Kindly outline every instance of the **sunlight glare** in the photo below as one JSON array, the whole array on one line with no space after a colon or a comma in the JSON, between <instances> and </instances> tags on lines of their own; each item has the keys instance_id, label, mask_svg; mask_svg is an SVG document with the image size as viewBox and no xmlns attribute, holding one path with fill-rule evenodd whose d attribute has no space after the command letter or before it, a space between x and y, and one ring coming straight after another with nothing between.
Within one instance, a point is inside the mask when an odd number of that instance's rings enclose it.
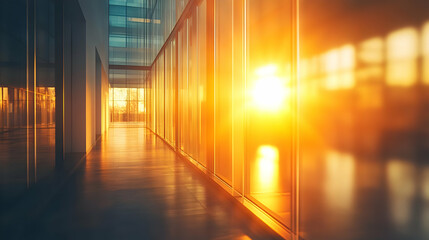
<instances>
[{"instance_id":1,"label":"sunlight glare","mask_svg":"<svg viewBox=\"0 0 429 240\"><path fill-rule=\"evenodd\" d=\"M275 111L279 110L282 106L288 94L288 91L284 79L280 78L277 74L277 67L274 65L267 65L256 70L257 78L254 83L251 94L254 105L258 107L259 109L267 111Z\"/></svg>"},{"instance_id":2,"label":"sunlight glare","mask_svg":"<svg viewBox=\"0 0 429 240\"><path fill-rule=\"evenodd\" d=\"M386 75L387 84L391 86L400 86L405 87L412 86L417 80L417 57L419 53L418 44L418 33L416 29L412 28L406 28L399 30L392 33L387 37L387 64Z\"/></svg>"},{"instance_id":3,"label":"sunlight glare","mask_svg":"<svg viewBox=\"0 0 429 240\"><path fill-rule=\"evenodd\" d=\"M424 24L422 32L422 45L423 63L423 81L427 86L429 83L429 21Z\"/></svg>"},{"instance_id":4,"label":"sunlight glare","mask_svg":"<svg viewBox=\"0 0 429 240\"><path fill-rule=\"evenodd\" d=\"M267 145L263 145L258 148L258 152L257 159L259 176L258 181L259 179L260 190L264 190L266 192L274 192L277 188L278 177L279 159L279 152L277 148L273 146Z\"/></svg>"}]
</instances>

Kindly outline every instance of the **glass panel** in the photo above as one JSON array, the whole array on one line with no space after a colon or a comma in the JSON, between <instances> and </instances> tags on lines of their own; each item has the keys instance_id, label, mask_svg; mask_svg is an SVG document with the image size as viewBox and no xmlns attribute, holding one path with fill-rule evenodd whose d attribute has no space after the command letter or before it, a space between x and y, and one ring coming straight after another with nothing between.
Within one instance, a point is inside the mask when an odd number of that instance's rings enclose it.
<instances>
[{"instance_id":1,"label":"glass panel","mask_svg":"<svg viewBox=\"0 0 429 240\"><path fill-rule=\"evenodd\" d=\"M244 151L245 147L245 133L244 129L245 121L245 73L244 75L245 67L245 48L244 39L245 30L244 32L245 1L239 0L233 0L233 65L232 72L233 70L232 97L232 122L233 126L232 131L233 157L233 187L236 193L240 193L241 196L244 192L244 159L245 155Z\"/></svg>"},{"instance_id":2,"label":"glass panel","mask_svg":"<svg viewBox=\"0 0 429 240\"><path fill-rule=\"evenodd\" d=\"M180 141L180 149L184 151L186 146L188 146L188 140L189 136L188 134L188 130L189 125L187 111L188 113L188 97L187 93L188 85L188 40L187 21L184 22L183 28L179 31L178 36L178 72L179 80L178 78L179 94L179 119Z\"/></svg>"},{"instance_id":3,"label":"glass panel","mask_svg":"<svg viewBox=\"0 0 429 240\"><path fill-rule=\"evenodd\" d=\"M143 88L138 88L138 118L136 121L140 122L144 122L146 112L145 99L145 89Z\"/></svg>"},{"instance_id":4,"label":"glass panel","mask_svg":"<svg viewBox=\"0 0 429 240\"><path fill-rule=\"evenodd\" d=\"M175 86L174 82L175 76L174 78L175 73L173 70L173 61L176 60L172 58L176 55L172 52L175 50L173 42L169 42L165 50L165 70L166 68L165 75L165 112L165 139L173 146L175 146L175 130L174 125L175 117L175 95L174 86Z\"/></svg>"},{"instance_id":5,"label":"glass panel","mask_svg":"<svg viewBox=\"0 0 429 240\"><path fill-rule=\"evenodd\" d=\"M207 165L206 158L206 147L207 143L206 136L207 134L206 129L206 125L207 117L209 109L207 109L207 98L206 94L207 88L207 57L206 40L207 42L206 23L207 25L206 19L207 5L206 0L203 0L198 7L198 24L198 51L197 49L198 57L198 102L199 120L200 124L199 133L200 141L198 145L199 147L199 156L198 160L201 164L205 166Z\"/></svg>"},{"instance_id":6,"label":"glass panel","mask_svg":"<svg viewBox=\"0 0 429 240\"><path fill-rule=\"evenodd\" d=\"M146 55L147 51L145 47L146 33L150 21L147 15L149 11L147 11L147 1L129 1L117 2L109 1L109 12L109 63L117 65L135 65L139 66L146 65L150 65L151 63L147 61Z\"/></svg>"},{"instance_id":7,"label":"glass panel","mask_svg":"<svg viewBox=\"0 0 429 240\"><path fill-rule=\"evenodd\" d=\"M120 70L112 69L110 72L110 108L111 122L133 122L138 125L133 124L128 126L139 126L144 122L145 118L144 93L144 82L146 77L147 71L139 70ZM118 126L124 126L123 124Z\"/></svg>"},{"instance_id":8,"label":"glass panel","mask_svg":"<svg viewBox=\"0 0 429 240\"><path fill-rule=\"evenodd\" d=\"M172 140L174 144L175 147L178 136L177 135L178 118L177 120L178 114L178 83L177 74L178 70L177 55L177 43L175 39L173 39L171 43L171 79L170 94L169 92L170 98L171 114L172 114L170 123L172 128Z\"/></svg>"},{"instance_id":9,"label":"glass panel","mask_svg":"<svg viewBox=\"0 0 429 240\"><path fill-rule=\"evenodd\" d=\"M151 117L151 128L154 132L156 129L156 124L157 116L156 101L156 71L153 70L155 69L152 69L151 74L150 84L151 88L151 110L152 108ZM156 66L154 63L154 67Z\"/></svg>"},{"instance_id":10,"label":"glass panel","mask_svg":"<svg viewBox=\"0 0 429 240\"><path fill-rule=\"evenodd\" d=\"M194 8L190 17L188 20L188 51L189 55L188 62L188 87L187 91L188 99L188 120L189 128L188 134L189 138L188 145L185 150L193 159L199 159L198 152L199 146L199 132L200 126L198 108L199 101L198 100L198 65L197 25L196 8Z\"/></svg>"},{"instance_id":11,"label":"glass panel","mask_svg":"<svg viewBox=\"0 0 429 240\"><path fill-rule=\"evenodd\" d=\"M157 79L156 77L157 84L156 88L157 92L157 125L158 123L156 132L162 137L164 137L164 90L165 92L164 85L164 53L161 53L159 58L157 59L156 64L157 67L156 70Z\"/></svg>"},{"instance_id":12,"label":"glass panel","mask_svg":"<svg viewBox=\"0 0 429 240\"><path fill-rule=\"evenodd\" d=\"M246 117L246 178L245 192L247 197L256 203L287 226L291 228L292 156L292 115L291 106L292 102L290 85L291 77L291 60L292 48L291 41L292 27L291 2L282 0L261 1L257 0L247 0L247 40Z\"/></svg>"},{"instance_id":13,"label":"glass panel","mask_svg":"<svg viewBox=\"0 0 429 240\"><path fill-rule=\"evenodd\" d=\"M55 71L54 64L55 66L54 52L55 48L54 15L54 0L41 0L36 2L36 90L36 111L35 115L36 127L36 156L37 170L36 179L42 178L53 172L55 164Z\"/></svg>"},{"instance_id":14,"label":"glass panel","mask_svg":"<svg viewBox=\"0 0 429 240\"><path fill-rule=\"evenodd\" d=\"M150 65L155 59L166 39L167 39L176 23L176 0L165 0L163 1L155 1L149 2L149 9L148 13L152 15L149 16L150 19L148 23L148 34L147 39L148 53L146 56L148 65ZM180 13L178 16L180 17Z\"/></svg>"},{"instance_id":15,"label":"glass panel","mask_svg":"<svg viewBox=\"0 0 429 240\"><path fill-rule=\"evenodd\" d=\"M2 211L7 209L9 204L13 203L15 199L23 193L27 187L27 175L28 171L27 164L27 139L32 141L33 132L27 124L28 113L27 108L26 66L26 1L22 0L15 1L2 1L0 9L0 20L2 23L0 30L0 196L0 204L2 204ZM30 107L33 102L28 101Z\"/></svg>"},{"instance_id":16,"label":"glass panel","mask_svg":"<svg viewBox=\"0 0 429 240\"><path fill-rule=\"evenodd\" d=\"M215 174L220 177L229 184L232 184L232 108L231 104L232 90L232 10L232 1L225 0L216 1L215 9L215 50L215 98Z\"/></svg>"},{"instance_id":17,"label":"glass panel","mask_svg":"<svg viewBox=\"0 0 429 240\"><path fill-rule=\"evenodd\" d=\"M135 122L139 119L137 117L138 111L138 99L137 88L129 88L129 121L131 122Z\"/></svg>"},{"instance_id":18,"label":"glass panel","mask_svg":"<svg viewBox=\"0 0 429 240\"><path fill-rule=\"evenodd\" d=\"M149 9L150 1L127 1L111 0L109 3L109 63L113 65L144 66L148 66L152 64L152 60L148 58L149 51L148 34L152 23ZM126 94L127 99L111 99L110 109L111 121L116 122L132 122L136 123L126 126L141 126L145 120L146 116L145 114L146 110L144 104L144 94L141 96L134 96L137 90L131 90L128 95ZM123 88L138 89L138 91L144 92L145 82L147 75L147 71L141 70L125 70L111 69L109 72L109 80L111 88ZM125 126L121 124L117 126ZM118 101L118 103L113 102Z\"/></svg>"}]
</instances>

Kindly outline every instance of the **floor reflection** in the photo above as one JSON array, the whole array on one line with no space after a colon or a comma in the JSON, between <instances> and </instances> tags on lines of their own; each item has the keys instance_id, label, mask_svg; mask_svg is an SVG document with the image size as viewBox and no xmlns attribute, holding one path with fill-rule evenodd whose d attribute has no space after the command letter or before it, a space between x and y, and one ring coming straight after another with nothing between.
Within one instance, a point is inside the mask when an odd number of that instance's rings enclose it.
<instances>
[{"instance_id":1,"label":"floor reflection","mask_svg":"<svg viewBox=\"0 0 429 240\"><path fill-rule=\"evenodd\" d=\"M1 192L0 200L1 204L9 204L26 191L27 187L27 129L16 129L16 130L4 132L0 132L0 194Z\"/></svg>"},{"instance_id":2,"label":"floor reflection","mask_svg":"<svg viewBox=\"0 0 429 240\"><path fill-rule=\"evenodd\" d=\"M37 221L30 226L26 237L49 239L72 237L78 239L133 239L273 239L277 237L235 209L225 195L213 189L204 177L198 173L185 161L177 158L176 154L162 141L144 128L111 128L107 137L99 141L87 158L84 168L77 171L74 176L52 201L42 215L37 217Z\"/></svg>"},{"instance_id":3,"label":"floor reflection","mask_svg":"<svg viewBox=\"0 0 429 240\"><path fill-rule=\"evenodd\" d=\"M423 160L424 156L417 155L412 151L406 154L403 149L413 149L413 146L403 146L402 150L394 149L377 154L361 154L335 150L326 151L313 149L303 154L302 169L302 187L301 191L302 221L303 229L312 229L301 234L306 239L398 239L429 239L429 169L429 165ZM338 145L337 149L345 149ZM412 144L403 142L403 145Z\"/></svg>"},{"instance_id":4,"label":"floor reflection","mask_svg":"<svg viewBox=\"0 0 429 240\"><path fill-rule=\"evenodd\" d=\"M353 206L354 194L353 188L355 176L355 162L352 155L345 153L341 153L333 151L326 154L326 165L325 174L326 178L325 183L325 197L326 201L330 207L348 210Z\"/></svg>"}]
</instances>

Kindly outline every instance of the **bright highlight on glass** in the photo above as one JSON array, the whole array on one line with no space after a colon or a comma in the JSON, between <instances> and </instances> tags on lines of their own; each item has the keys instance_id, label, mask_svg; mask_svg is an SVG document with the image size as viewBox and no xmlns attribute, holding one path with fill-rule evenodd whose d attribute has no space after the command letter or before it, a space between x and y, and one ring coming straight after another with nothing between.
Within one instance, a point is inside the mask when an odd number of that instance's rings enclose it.
<instances>
[{"instance_id":1,"label":"bright highlight on glass","mask_svg":"<svg viewBox=\"0 0 429 240\"><path fill-rule=\"evenodd\" d=\"M258 173L259 177L258 177L260 188L257 190L265 192L272 192L276 191L277 187L278 179L279 157L279 152L277 148L273 146L267 145L263 145L258 148L257 163L258 168Z\"/></svg>"},{"instance_id":2,"label":"bright highlight on glass","mask_svg":"<svg viewBox=\"0 0 429 240\"><path fill-rule=\"evenodd\" d=\"M253 103L256 107L262 110L269 111L275 111L279 110L282 106L288 94L288 92L284 79L281 79L277 74L277 66L273 65L266 65L268 66L261 67L256 70L256 79L252 88L251 95Z\"/></svg>"},{"instance_id":3,"label":"bright highlight on glass","mask_svg":"<svg viewBox=\"0 0 429 240\"><path fill-rule=\"evenodd\" d=\"M411 27L408 28L400 29L388 35L386 40L387 50L386 80L388 85L392 86L407 87L414 85L416 82L418 77L417 68L417 58L419 55L419 34L417 30Z\"/></svg>"}]
</instances>

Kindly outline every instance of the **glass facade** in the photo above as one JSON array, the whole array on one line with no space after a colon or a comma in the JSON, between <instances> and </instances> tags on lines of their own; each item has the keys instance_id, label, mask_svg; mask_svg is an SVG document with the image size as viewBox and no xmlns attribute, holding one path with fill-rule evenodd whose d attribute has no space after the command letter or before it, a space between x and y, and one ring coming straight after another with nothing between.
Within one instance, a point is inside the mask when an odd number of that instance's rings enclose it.
<instances>
[{"instance_id":1,"label":"glass facade","mask_svg":"<svg viewBox=\"0 0 429 240\"><path fill-rule=\"evenodd\" d=\"M144 86L147 70L128 67L136 67L147 66L151 64L148 60L147 56L148 52L147 47L148 42L147 34L150 29L151 21L149 17L150 11L150 1L122 0L109 0L109 61L110 67L109 72L110 94L110 112L110 122L144 122L145 117Z\"/></svg>"},{"instance_id":2,"label":"glass facade","mask_svg":"<svg viewBox=\"0 0 429 240\"><path fill-rule=\"evenodd\" d=\"M113 111L111 122L140 122L144 121L145 116L144 93L144 88L110 88L110 94L109 92L110 100L110 106L112 113Z\"/></svg>"},{"instance_id":3,"label":"glass facade","mask_svg":"<svg viewBox=\"0 0 429 240\"><path fill-rule=\"evenodd\" d=\"M170 34L177 20L175 16L179 16L185 5L185 1L166 0L162 1L152 0L109 0L109 63L111 67L109 71L109 81L113 92L130 91L125 88L136 88L144 92L147 71L153 63L154 68L160 69L166 67L174 67L171 60L175 53L172 49L164 55L158 58L170 58L169 62L158 60L155 64L154 60L157 56L161 48ZM121 106L123 100L117 99L113 99L120 96L114 93L110 101L110 120L113 122L118 122L136 121L141 122L145 120L144 113L146 107L142 106L137 110L139 117L136 118L119 116L134 116L133 108L126 105ZM148 104L157 102L159 108L164 106L164 92L158 92L155 94L148 94L148 98L155 98L146 100ZM153 84L157 87L168 87L170 83L166 83L157 79L165 79L163 75L164 71L157 71L157 75L154 76ZM157 127L158 131L164 131L164 114L160 115L147 115L156 119L154 123ZM167 105L176 100L172 98L165 100ZM169 139L173 139L173 133L167 132ZM168 119L170 126L173 119L172 114ZM177 15L176 9L182 9ZM176 76L170 76L164 76L167 78ZM144 100L140 105L145 104ZM124 88L121 90L116 88Z\"/></svg>"},{"instance_id":4,"label":"glass facade","mask_svg":"<svg viewBox=\"0 0 429 240\"><path fill-rule=\"evenodd\" d=\"M177 0L165 0L161 1L155 0L149 0L148 4L150 9L148 13L150 24L148 25L147 40L148 51L147 58L148 65L151 65L163 45L171 32L176 22L176 4Z\"/></svg>"},{"instance_id":5,"label":"glass facade","mask_svg":"<svg viewBox=\"0 0 429 240\"><path fill-rule=\"evenodd\" d=\"M145 38L150 22L148 15L149 10L148 9L147 1L127 0L109 0L109 64L114 65L122 65L147 66L151 64L151 62L147 62L145 45Z\"/></svg>"},{"instance_id":6,"label":"glass facade","mask_svg":"<svg viewBox=\"0 0 429 240\"><path fill-rule=\"evenodd\" d=\"M146 109L145 108L145 97L144 80L146 77L147 71L141 70L132 70L110 69L109 80L110 84L109 93L110 122L144 122Z\"/></svg>"},{"instance_id":7,"label":"glass facade","mask_svg":"<svg viewBox=\"0 0 429 240\"><path fill-rule=\"evenodd\" d=\"M225 0L211 1L203 0L186 8L172 33L155 58L147 83L149 105L147 119L149 127L185 157L192 161L205 171L213 173L215 181L229 189L233 195L261 209L286 229L293 232L293 202L296 195L293 178L294 156L293 146L294 136L293 113L294 109L292 64L293 48L292 42L293 30L293 9L290 1L229 1ZM281 26L272 22L283 22Z\"/></svg>"}]
</instances>

